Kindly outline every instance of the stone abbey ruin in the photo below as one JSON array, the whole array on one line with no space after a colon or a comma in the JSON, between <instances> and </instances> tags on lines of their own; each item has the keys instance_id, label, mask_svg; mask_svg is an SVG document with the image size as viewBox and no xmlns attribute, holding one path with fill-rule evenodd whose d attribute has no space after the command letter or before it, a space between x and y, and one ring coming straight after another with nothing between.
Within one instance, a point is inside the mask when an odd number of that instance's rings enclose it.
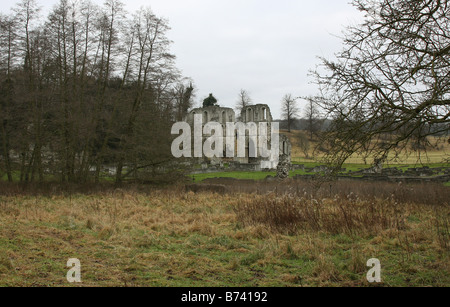
<instances>
[{"instance_id":1,"label":"stone abbey ruin","mask_svg":"<svg viewBox=\"0 0 450 307\"><path fill-rule=\"evenodd\" d=\"M208 158L204 157L200 158L194 158L196 164L203 166L201 172L215 171L220 170L235 170L252 171L275 170L279 165L278 161L284 164L291 164L291 152L292 146L287 135L279 134L279 155L278 159L273 159L277 157L263 158L258 151L256 158L251 156L250 152L251 140L246 130L245 151L245 157L226 158L225 153L223 158ZM194 125L194 115L202 115L202 121L203 125L209 122L216 122L221 124L224 130L222 135L226 136L226 124L240 122L245 124L250 123L257 123L259 131L259 123L267 123L268 127L267 132L268 145L270 146L273 127L273 118L269 106L264 104L248 105L244 108L238 118L235 111L231 108L216 106L212 106L194 109L186 116L185 120L192 128ZM234 136L237 143L237 131ZM209 136L204 136L204 140Z\"/></svg>"}]
</instances>

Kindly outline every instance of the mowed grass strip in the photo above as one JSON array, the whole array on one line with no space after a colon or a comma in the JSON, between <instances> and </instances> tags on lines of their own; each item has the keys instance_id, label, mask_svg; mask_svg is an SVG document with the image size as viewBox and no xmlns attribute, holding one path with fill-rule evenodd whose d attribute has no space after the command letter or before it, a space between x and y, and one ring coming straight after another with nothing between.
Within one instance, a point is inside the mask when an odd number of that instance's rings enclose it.
<instances>
[{"instance_id":1,"label":"mowed grass strip","mask_svg":"<svg viewBox=\"0 0 450 307\"><path fill-rule=\"evenodd\" d=\"M212 173L198 174L192 175L193 181L194 182L196 183L201 182L207 179L218 178L230 178L242 180L261 180L265 179L269 176L273 176L272 177L276 176L276 172L243 172L237 171L235 172L222 172Z\"/></svg>"},{"instance_id":2,"label":"mowed grass strip","mask_svg":"<svg viewBox=\"0 0 450 307\"><path fill-rule=\"evenodd\" d=\"M372 206L363 199L315 199L306 197L299 203L284 196L266 195L221 195L209 193L186 193L174 188L145 193L128 190L97 193L89 195L29 196L20 195L0 196L0 286L205 286L290 286L370 286L366 279L368 258L379 258L382 264L383 286L450 286L449 261L448 205L436 206L413 204L401 204L391 200L378 200ZM79 258L82 266L82 284L69 284L66 280L68 258ZM362 223L372 217L376 220L366 226Z\"/></svg>"}]
</instances>

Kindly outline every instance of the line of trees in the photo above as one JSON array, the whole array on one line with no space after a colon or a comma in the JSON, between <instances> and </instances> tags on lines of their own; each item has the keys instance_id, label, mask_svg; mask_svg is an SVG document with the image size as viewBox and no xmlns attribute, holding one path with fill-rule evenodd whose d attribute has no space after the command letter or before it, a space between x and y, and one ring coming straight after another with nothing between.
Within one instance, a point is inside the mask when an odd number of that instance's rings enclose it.
<instances>
[{"instance_id":1,"label":"line of trees","mask_svg":"<svg viewBox=\"0 0 450 307\"><path fill-rule=\"evenodd\" d=\"M105 165L114 169L117 183L129 177L137 177L145 173L152 173L156 168L170 159L171 127L172 123L183 118L191 106L194 89L192 82L182 77L175 65L175 56L170 53L171 42L167 37L168 21L157 16L149 9L143 8L133 14L126 13L122 2L118 0L106 0L103 6L99 7L88 0L82 1L61 0L53 9L46 18L42 18L36 0L23 0L14 7L11 15L0 15L0 177L6 176L9 181L18 180L22 182L44 181L48 175L64 182L76 182L99 181Z\"/></svg>"},{"instance_id":2,"label":"line of trees","mask_svg":"<svg viewBox=\"0 0 450 307\"><path fill-rule=\"evenodd\" d=\"M324 126L325 119L323 117L318 107L313 98L307 97L293 97L292 94L286 94L281 101L282 128L284 128L291 132L291 130L303 130L307 131L309 140L312 140L319 135ZM301 98L307 102L303 110L303 112L299 106L298 101Z\"/></svg>"}]
</instances>

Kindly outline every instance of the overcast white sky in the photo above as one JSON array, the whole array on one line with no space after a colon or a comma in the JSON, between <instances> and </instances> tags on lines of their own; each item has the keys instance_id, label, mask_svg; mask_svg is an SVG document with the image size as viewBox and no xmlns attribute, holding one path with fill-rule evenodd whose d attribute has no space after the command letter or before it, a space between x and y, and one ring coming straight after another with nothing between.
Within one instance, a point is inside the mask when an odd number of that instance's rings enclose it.
<instances>
[{"instance_id":1,"label":"overcast white sky","mask_svg":"<svg viewBox=\"0 0 450 307\"><path fill-rule=\"evenodd\" d=\"M295 96L304 96L316 94L316 89L308 75L308 71L318 64L317 56L332 57L334 53L341 49L341 41L333 35L339 35L346 25L358 23L362 15L350 4L350 0L167 0L125 0L127 11L133 12L143 6L150 6L156 15L167 18L172 29L167 35L173 42L172 51L177 57L177 66L181 69L184 76L192 78L197 88L196 106L212 92L222 106L234 107L241 88L248 91L254 103L262 103L270 105L274 118L280 118L280 101L284 95L290 93ZM37 0L46 12L59 0ZM16 1L1 0L0 10L6 12ZM100 5L104 0L92 0Z\"/></svg>"}]
</instances>

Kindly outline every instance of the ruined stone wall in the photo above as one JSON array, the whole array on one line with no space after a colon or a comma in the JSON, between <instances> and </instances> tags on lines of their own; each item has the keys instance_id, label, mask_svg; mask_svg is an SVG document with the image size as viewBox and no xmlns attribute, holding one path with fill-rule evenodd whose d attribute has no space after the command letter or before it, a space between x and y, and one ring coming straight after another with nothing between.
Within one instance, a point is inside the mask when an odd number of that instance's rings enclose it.
<instances>
[{"instance_id":1,"label":"ruined stone wall","mask_svg":"<svg viewBox=\"0 0 450 307\"><path fill-rule=\"evenodd\" d=\"M228 122L235 122L236 120L235 111L230 108L224 108L216 106L212 106L205 108L199 108L192 110L187 116L186 120L192 127L194 123L194 116L197 114L201 114L203 117L203 124L210 122L216 122L220 123L224 125Z\"/></svg>"},{"instance_id":2,"label":"ruined stone wall","mask_svg":"<svg viewBox=\"0 0 450 307\"><path fill-rule=\"evenodd\" d=\"M194 116L199 114L203 116L203 125L209 122L216 122L222 124L223 128L223 135L226 136L226 123L231 122L236 123L236 115L233 109L215 106L204 108L198 108L191 111L187 116L185 120L192 128L194 125ZM273 118L269 106L264 104L253 105L248 106L242 110L240 120L244 123L248 123L253 122L257 124L263 122L268 122L268 129L267 127L269 149L270 149ZM276 169L277 167L276 162L278 157L272 156L268 158L261 158L263 157L253 158L249 158L250 142L251 136L249 135L247 130L245 151L247 156L243 158L233 158L233 162L237 164L248 165L250 169L254 170L271 169ZM290 164L291 162L291 154L292 146L288 137L284 135L280 135L279 148L279 154L281 155L285 154ZM207 161L209 165L220 165L222 161L218 158L210 159L203 158L204 161ZM225 157L226 146L226 142L224 142L224 155ZM204 141L210 136L204 135ZM237 151L237 142L235 145Z\"/></svg>"},{"instance_id":3,"label":"ruined stone wall","mask_svg":"<svg viewBox=\"0 0 450 307\"><path fill-rule=\"evenodd\" d=\"M241 111L241 118L245 123L252 122L258 123L259 122L267 122L271 123L273 120L271 112L269 106L264 104L256 104L258 105L254 105L248 106Z\"/></svg>"}]
</instances>

